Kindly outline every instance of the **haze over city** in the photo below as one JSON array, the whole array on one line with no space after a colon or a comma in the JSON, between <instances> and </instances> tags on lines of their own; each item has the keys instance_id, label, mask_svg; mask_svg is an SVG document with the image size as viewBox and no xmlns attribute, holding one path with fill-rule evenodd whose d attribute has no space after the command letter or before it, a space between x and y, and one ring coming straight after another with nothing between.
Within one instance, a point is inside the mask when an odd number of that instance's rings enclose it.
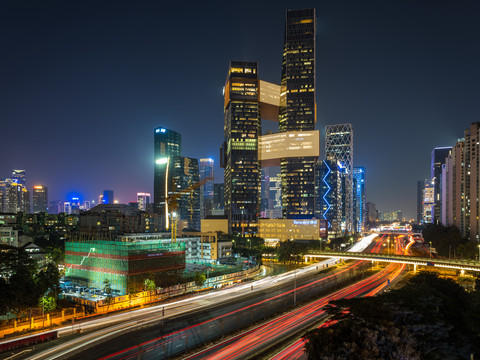
<instances>
[{"instance_id":1,"label":"haze over city","mask_svg":"<svg viewBox=\"0 0 480 360\"><path fill-rule=\"evenodd\" d=\"M260 78L275 83L280 81L285 10L292 8L316 7L317 21L317 127L323 135L326 124L352 123L354 131L354 163L366 168L366 198L383 211L401 209L407 218L415 218L416 181L430 176L430 153L435 146L453 145L470 123L480 119L478 106L480 50L478 46L480 4L476 3L355 1L329 2L246 2L234 8L231 4L208 2L88 2L27 2L5 1L0 4L0 20L2 50L0 83L2 131L1 151L6 155L0 164L0 177L8 177L13 169L26 169L29 187L38 183L48 185L50 199L65 200L70 192L82 193L85 199L96 199L103 189L113 189L120 203L134 202L137 191L153 192L153 129L161 125L182 134L183 154L192 157L211 157L215 159L215 182L222 182L224 172L219 167L219 148L223 140L223 88L230 60L258 61ZM324 139L322 134L320 148L323 154Z\"/></svg>"}]
</instances>

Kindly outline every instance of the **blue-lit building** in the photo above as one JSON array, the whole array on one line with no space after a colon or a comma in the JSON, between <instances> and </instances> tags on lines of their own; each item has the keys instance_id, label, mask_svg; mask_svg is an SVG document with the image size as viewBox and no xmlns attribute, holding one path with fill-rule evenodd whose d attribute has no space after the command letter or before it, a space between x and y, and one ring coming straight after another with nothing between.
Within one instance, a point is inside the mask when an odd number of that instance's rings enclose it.
<instances>
[{"instance_id":1,"label":"blue-lit building","mask_svg":"<svg viewBox=\"0 0 480 360\"><path fill-rule=\"evenodd\" d=\"M316 167L315 186L315 218L327 220L328 226L328 235L334 237L342 235L342 210L343 206L342 197L342 179L344 179L345 168L337 160L329 158L318 163Z\"/></svg>"},{"instance_id":2,"label":"blue-lit building","mask_svg":"<svg viewBox=\"0 0 480 360\"><path fill-rule=\"evenodd\" d=\"M104 190L103 192L103 196L102 200L104 204L114 204L114 191L112 190Z\"/></svg>"},{"instance_id":3,"label":"blue-lit building","mask_svg":"<svg viewBox=\"0 0 480 360\"><path fill-rule=\"evenodd\" d=\"M365 222L365 169L362 167L353 167L353 187L354 191L353 198L353 213L354 231L359 232L363 231Z\"/></svg>"}]
</instances>

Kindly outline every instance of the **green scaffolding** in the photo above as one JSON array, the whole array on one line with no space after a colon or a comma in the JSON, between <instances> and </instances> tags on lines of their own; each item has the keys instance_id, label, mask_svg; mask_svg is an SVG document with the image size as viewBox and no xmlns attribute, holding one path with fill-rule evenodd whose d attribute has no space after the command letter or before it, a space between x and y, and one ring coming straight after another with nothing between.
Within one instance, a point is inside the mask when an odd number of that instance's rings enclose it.
<instances>
[{"instance_id":1,"label":"green scaffolding","mask_svg":"<svg viewBox=\"0 0 480 360\"><path fill-rule=\"evenodd\" d=\"M167 271L185 268L185 242L169 243L159 240L113 241L91 240L79 241L67 241L65 245L65 278L77 284L91 288L104 289L105 281L109 282L110 286L121 294L125 294L142 290L145 279Z\"/></svg>"}]
</instances>

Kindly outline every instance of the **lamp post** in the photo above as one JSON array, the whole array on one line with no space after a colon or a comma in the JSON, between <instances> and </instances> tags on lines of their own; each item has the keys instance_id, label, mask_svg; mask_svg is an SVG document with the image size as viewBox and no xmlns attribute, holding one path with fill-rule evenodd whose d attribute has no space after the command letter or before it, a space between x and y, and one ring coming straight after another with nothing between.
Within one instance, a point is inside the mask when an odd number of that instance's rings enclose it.
<instances>
[{"instance_id":1,"label":"lamp post","mask_svg":"<svg viewBox=\"0 0 480 360\"><path fill-rule=\"evenodd\" d=\"M431 240L429 243L430 247L429 246L430 259L432 256L431 250L432 244Z\"/></svg>"},{"instance_id":2,"label":"lamp post","mask_svg":"<svg viewBox=\"0 0 480 360\"><path fill-rule=\"evenodd\" d=\"M251 251L251 243L250 239L247 239L247 241L249 244L249 248Z\"/></svg>"}]
</instances>

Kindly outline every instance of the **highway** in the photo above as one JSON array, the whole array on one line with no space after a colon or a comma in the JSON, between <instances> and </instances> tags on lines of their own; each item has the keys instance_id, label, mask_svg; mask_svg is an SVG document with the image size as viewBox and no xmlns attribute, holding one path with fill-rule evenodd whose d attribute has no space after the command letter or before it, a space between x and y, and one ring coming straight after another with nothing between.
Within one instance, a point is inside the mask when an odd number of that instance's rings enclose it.
<instances>
[{"instance_id":1,"label":"highway","mask_svg":"<svg viewBox=\"0 0 480 360\"><path fill-rule=\"evenodd\" d=\"M163 305L146 308L102 319L97 319L88 324L82 324L82 330L89 327L108 326L107 328L83 334L71 340L59 343L55 346L32 355L29 359L54 359L65 358L92 359L121 352L131 347L141 348L145 342L160 342L166 335L178 333L196 324L197 329L201 328L203 334L217 334L213 329L209 329L207 323L215 318L218 335L224 334L223 326L231 326L225 320L226 316L236 316L236 326L243 326L256 319L266 315L265 308L283 309L291 305L292 297L297 296L300 301L303 297L313 296L326 284L333 286L352 275L352 269L337 269L340 277L326 278L326 276L319 277L318 273L339 260L330 259L323 262L277 276L272 276L248 284L244 284L228 289L209 293ZM189 338L188 334L182 338L177 338L175 346L169 349L165 343L164 349L170 354L181 352L197 343L204 343L206 335L201 338ZM367 246L375 236L371 235L355 245L352 251L360 251ZM60 329L62 336L77 329L69 326ZM195 312L195 321L190 317L181 315ZM292 291L292 281L297 283L298 290ZM246 308L250 317L243 316ZM178 341L182 343L181 347L178 346ZM116 354L114 358L122 358Z\"/></svg>"},{"instance_id":2,"label":"highway","mask_svg":"<svg viewBox=\"0 0 480 360\"><path fill-rule=\"evenodd\" d=\"M392 284L400 279L405 268L405 264L389 264L388 267L383 270L387 276L385 282L385 277L380 273L375 275L383 278L383 282L380 278L380 284L374 287L369 291L360 295L359 293L355 296L373 296L386 288L390 284ZM274 356L269 359L272 360L307 360L307 357L304 351L304 346L306 339L300 338L279 352ZM409 255L410 253L409 248L416 242L409 238L408 244L403 242L402 236L397 236L395 239L395 253L400 254ZM319 327L330 326L328 322L320 325ZM352 298L351 293L344 298ZM361 283L351 286L351 288L361 284Z\"/></svg>"}]
</instances>

